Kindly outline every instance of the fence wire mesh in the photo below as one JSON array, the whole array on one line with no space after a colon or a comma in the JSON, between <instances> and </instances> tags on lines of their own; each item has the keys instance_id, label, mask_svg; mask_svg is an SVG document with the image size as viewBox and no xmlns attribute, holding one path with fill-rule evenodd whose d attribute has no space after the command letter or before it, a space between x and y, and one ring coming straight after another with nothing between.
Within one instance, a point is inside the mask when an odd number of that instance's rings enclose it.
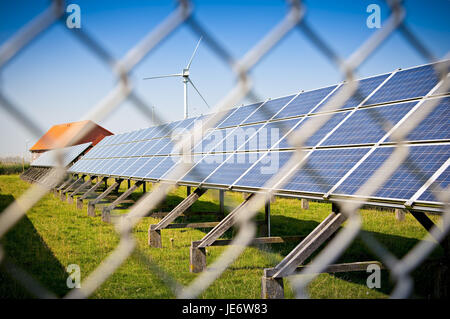
<instances>
[{"instance_id":1,"label":"fence wire mesh","mask_svg":"<svg viewBox=\"0 0 450 319\"><path fill-rule=\"evenodd\" d=\"M209 50L226 63L236 76L235 86L214 107L211 117L196 126L175 145L186 159L180 162L168 173L167 180L177 181L191 169L199 175L187 151L192 140L201 140L205 133L219 123L228 109L246 97L256 100L260 100L254 91L250 73L260 60L270 54L271 50L291 32L298 32L319 52L332 62L345 80L340 89L321 109L328 115L313 118L292 135L289 141L296 149L295 153L263 187L267 191L257 193L250 198L238 217L239 231L225 250L206 270L202 272L188 285L182 285L155 262L149 254L140 249L133 234L133 230L137 223L159 204L176 185L175 183L161 183L132 206L127 217L117 220L115 227L120 237L118 245L101 264L82 281L81 288L72 290L63 298L88 298L113 274L132 253L136 253L148 266L149 271L157 274L178 298L195 298L207 289L243 252L256 236L256 226L252 220L261 207L286 183L296 170L308 167L308 154L301 151L306 141L330 120L333 110L337 110L351 97L359 94L355 73L358 68L396 30L400 31L404 38L423 58L425 62L435 62L434 56L410 29L406 24L407 13L401 1L387 1L391 13L382 28L378 30L347 58L339 56L306 21L306 6L302 2L293 0L286 2L287 14L261 40L242 57L237 59L222 46L219 38L206 30L193 14L196 9L190 1L180 0L173 12L152 29L118 61L91 36L86 28L78 29L67 29L70 35L78 40L112 70L118 78L115 87L83 117L94 122L101 122L106 118L126 100L157 124L161 122L161 117L153 113L147 102L135 92L130 72L160 43L183 25L187 26L195 35L202 36ZM439 225L432 228L429 235L401 258L397 257L371 235L362 231L362 220L358 210L362 207L364 201L344 201L336 203L348 222L300 274L288 277L297 297L308 298L308 286L316 276L337 260L358 236L381 261L396 283L391 298L407 298L413 290L411 274L449 232L450 224L449 200L450 190L434 188L435 195L446 205ZM369 114L394 142L395 149L389 157L359 189L356 194L368 198L378 190L400 166L404 165L426 184L427 176L415 164L404 141L406 137L438 104L439 99L425 100L428 108L421 108L407 124L396 127L374 109ZM47 9L27 24L0 47L0 71L34 40L56 23L65 23L67 16L65 9L67 4L62 0L53 0ZM13 226L24 217L33 206L56 185L62 184L67 175L66 169L61 165L50 170L41 182L35 184L0 214L0 238L4 237ZM17 266L6 260L4 248L0 246L0 260L7 271L35 296L43 298L56 298L55 294ZM24 128L39 138L43 132L31 116L7 97L0 86L0 106L18 121ZM80 141L93 127L87 126L73 138L69 131L62 138L55 147ZM447 68L436 70L441 76L438 90L445 93L449 85ZM322 177L309 170L314 181L320 183ZM261 109L271 117L275 114L263 105Z\"/></svg>"}]
</instances>

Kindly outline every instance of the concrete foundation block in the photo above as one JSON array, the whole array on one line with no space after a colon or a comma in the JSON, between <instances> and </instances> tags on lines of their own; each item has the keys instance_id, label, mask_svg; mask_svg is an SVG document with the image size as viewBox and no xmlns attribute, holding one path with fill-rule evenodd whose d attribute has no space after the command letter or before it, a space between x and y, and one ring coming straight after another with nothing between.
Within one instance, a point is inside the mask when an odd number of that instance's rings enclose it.
<instances>
[{"instance_id":1,"label":"concrete foundation block","mask_svg":"<svg viewBox=\"0 0 450 319\"><path fill-rule=\"evenodd\" d=\"M107 223L111 223L111 210L107 207L103 207L102 212L102 221Z\"/></svg>"},{"instance_id":2,"label":"concrete foundation block","mask_svg":"<svg viewBox=\"0 0 450 319\"><path fill-rule=\"evenodd\" d=\"M395 209L395 218L399 221L403 221L405 218L406 212L402 209Z\"/></svg>"},{"instance_id":3,"label":"concrete foundation block","mask_svg":"<svg viewBox=\"0 0 450 319\"><path fill-rule=\"evenodd\" d=\"M87 212L88 216L94 217L96 216L95 211L95 204L88 203L88 205Z\"/></svg>"},{"instance_id":4,"label":"concrete foundation block","mask_svg":"<svg viewBox=\"0 0 450 319\"><path fill-rule=\"evenodd\" d=\"M308 210L309 208L309 201L306 199L301 199L301 208L305 210Z\"/></svg>"},{"instance_id":5,"label":"concrete foundation block","mask_svg":"<svg viewBox=\"0 0 450 319\"><path fill-rule=\"evenodd\" d=\"M154 229L153 228L151 224L148 231L148 245L151 247L158 248L162 248L161 231L162 230L158 230Z\"/></svg>"},{"instance_id":6,"label":"concrete foundation block","mask_svg":"<svg viewBox=\"0 0 450 319\"><path fill-rule=\"evenodd\" d=\"M275 278L262 276L261 287L261 298L266 299L283 299L284 297L284 290L283 279L281 278Z\"/></svg>"},{"instance_id":7,"label":"concrete foundation block","mask_svg":"<svg viewBox=\"0 0 450 319\"><path fill-rule=\"evenodd\" d=\"M77 198L76 203L76 208L80 210L83 208L83 200L81 198Z\"/></svg>"},{"instance_id":8,"label":"concrete foundation block","mask_svg":"<svg viewBox=\"0 0 450 319\"><path fill-rule=\"evenodd\" d=\"M193 243L192 242L190 249L190 272L194 273L198 273L201 272L206 269L206 252L205 248L199 248L192 244L195 244Z\"/></svg>"}]
</instances>

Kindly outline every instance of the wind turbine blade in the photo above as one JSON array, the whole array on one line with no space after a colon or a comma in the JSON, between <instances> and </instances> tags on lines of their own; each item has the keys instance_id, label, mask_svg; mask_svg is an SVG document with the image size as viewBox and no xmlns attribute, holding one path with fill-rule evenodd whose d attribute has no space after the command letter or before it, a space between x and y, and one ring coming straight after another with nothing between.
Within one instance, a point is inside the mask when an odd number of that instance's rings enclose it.
<instances>
[{"instance_id":1,"label":"wind turbine blade","mask_svg":"<svg viewBox=\"0 0 450 319\"><path fill-rule=\"evenodd\" d=\"M178 77L183 75L181 74L170 74L168 75L156 76L143 78L143 80L154 79L162 78L173 77Z\"/></svg>"},{"instance_id":2,"label":"wind turbine blade","mask_svg":"<svg viewBox=\"0 0 450 319\"><path fill-rule=\"evenodd\" d=\"M210 107L209 105L199 91L194 84L190 78L188 76L188 80L199 95L207 106L209 109Z\"/></svg>"},{"instance_id":3,"label":"wind turbine blade","mask_svg":"<svg viewBox=\"0 0 450 319\"><path fill-rule=\"evenodd\" d=\"M200 43L202 39L202 37L200 37L200 38L191 57L186 68L187 69L189 69L193 59L195 55Z\"/></svg>"}]
</instances>

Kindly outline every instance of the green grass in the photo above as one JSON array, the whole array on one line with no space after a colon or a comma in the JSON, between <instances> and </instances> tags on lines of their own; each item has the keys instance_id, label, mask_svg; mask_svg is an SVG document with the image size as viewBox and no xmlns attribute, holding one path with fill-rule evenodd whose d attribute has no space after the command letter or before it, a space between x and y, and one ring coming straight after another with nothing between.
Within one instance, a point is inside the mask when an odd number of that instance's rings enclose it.
<instances>
[{"instance_id":1,"label":"green grass","mask_svg":"<svg viewBox=\"0 0 450 319\"><path fill-rule=\"evenodd\" d=\"M9 263L19 266L57 294L61 296L67 293L66 282L67 274L65 270L68 264L80 264L82 278L92 272L117 245L119 239L111 224L102 223L100 216L94 218L86 216L86 208L78 210L72 205L62 202L51 194L46 194L1 241ZM158 223L157 219L146 217L133 229L142 255L133 253L111 277L93 294L91 298L174 298L173 294L157 273L151 271L143 256L151 258L158 266L183 285L190 283L197 275L189 272L189 248L191 241L201 239L209 230L193 229L162 230L163 249L150 248L147 244L147 232L149 224ZM295 244L281 244L248 249L199 297L204 298L260 298L261 278L264 268L272 267L294 248ZM364 231L369 232L398 257L402 256L426 235L426 231L408 214L403 222L396 221L393 212L369 210L361 210ZM393 287L387 271L383 271L381 289L367 289L366 284L367 273L323 274L313 281L309 287L311 298L387 298ZM299 200L278 198L272 205L272 235L307 235L329 214L331 206L325 203L310 203L310 210L301 210ZM438 248L426 263L414 271L415 297L427 298L432 290L432 274L437 266L436 260L443 252ZM0 176L0 212L30 186L15 175ZM0 298L18 298L30 296L23 287L9 276L4 267L0 269ZM346 251L338 262L378 260L358 238ZM218 211L217 191L210 191L191 207L192 211ZM169 211L185 197L186 188L177 188L155 211ZM210 247L207 251L208 265L223 252L226 247ZM228 192L226 196L226 203L242 201L242 194ZM212 221L212 217L198 216L178 219L194 221L207 220ZM292 298L293 294L286 279L286 298ZM119 215L127 212L127 208L113 211ZM122 183L121 191L126 190L126 183ZM132 197L137 198L140 194L137 190ZM232 236L233 231L228 231L226 237ZM437 221L438 216L432 216L433 221ZM264 218L261 212L257 219ZM173 237L173 247L169 244Z\"/></svg>"},{"instance_id":2,"label":"green grass","mask_svg":"<svg viewBox=\"0 0 450 319\"><path fill-rule=\"evenodd\" d=\"M0 165L0 175L4 175L19 174L26 170L30 167L29 163L25 163L24 165L17 163L5 163L1 162Z\"/></svg>"}]
</instances>

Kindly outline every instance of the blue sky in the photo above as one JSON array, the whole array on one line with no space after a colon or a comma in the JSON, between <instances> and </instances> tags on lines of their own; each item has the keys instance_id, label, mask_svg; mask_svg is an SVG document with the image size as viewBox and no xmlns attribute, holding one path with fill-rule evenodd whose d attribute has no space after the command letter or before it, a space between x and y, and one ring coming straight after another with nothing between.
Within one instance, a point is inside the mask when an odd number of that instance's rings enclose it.
<instances>
[{"instance_id":1,"label":"blue sky","mask_svg":"<svg viewBox=\"0 0 450 319\"><path fill-rule=\"evenodd\" d=\"M113 88L116 80L109 68L70 33L62 22L51 27L10 62L0 73L1 90L25 112L35 119L44 131L54 124L76 121L84 115ZM278 97L339 82L341 78L334 65L323 56L301 32L294 30L254 68L251 75L260 98ZM75 0L67 2L80 5L82 28L87 31L116 58L121 57L171 12L175 6L175 1L122 0ZM241 57L281 20L286 12L286 4L281 0L266 1L246 0L212 1L194 0L195 15L212 35L237 58ZM137 91L167 121L182 119L183 113L183 87L180 79L175 78L149 81L142 81L142 77L179 72L186 64L199 38L184 24L145 58L131 74ZM380 4L383 24L388 14L388 8L382 0L306 1L308 23L341 57L347 57L376 31L366 27L367 6L372 3ZM447 15L450 10L450 0L406 1L407 25L437 57L443 57L450 49L450 22ZM234 76L227 66L203 42L191 67L191 78L211 105L215 105L234 85ZM427 63L397 31L358 69L358 76L364 77L425 63ZM0 45L49 4L46 0L0 1ZM37 139L0 108L0 156L22 155L28 139L30 147ZM127 101L101 124L115 133L146 127L150 122ZM190 114L194 116L209 111L192 89L189 93Z\"/></svg>"}]
</instances>

